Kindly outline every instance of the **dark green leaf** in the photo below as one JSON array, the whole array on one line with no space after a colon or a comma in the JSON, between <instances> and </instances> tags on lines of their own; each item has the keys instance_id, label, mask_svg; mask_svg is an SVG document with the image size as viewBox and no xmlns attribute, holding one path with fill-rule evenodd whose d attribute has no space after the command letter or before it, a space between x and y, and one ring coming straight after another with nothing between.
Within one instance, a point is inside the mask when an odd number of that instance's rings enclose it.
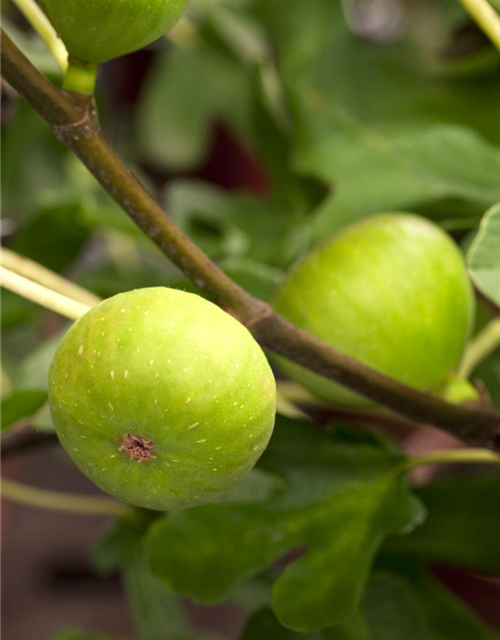
<instances>
[{"instance_id":1,"label":"dark green leaf","mask_svg":"<svg viewBox=\"0 0 500 640\"><path fill-rule=\"evenodd\" d=\"M279 419L275 434L262 460L262 467L281 474L287 482L289 492L264 504L213 504L169 515L157 521L148 534L146 544L154 572L176 591L207 602L215 602L225 597L235 585L247 580L293 549L306 549L305 555L289 564L273 587L273 608L284 625L300 631L311 631L341 622L354 615L360 600L374 554L387 533L400 531L417 523L422 516L406 489L406 482L398 470L401 458L381 445L352 445L341 436L337 439L315 431L312 425Z\"/></svg>"},{"instance_id":2,"label":"dark green leaf","mask_svg":"<svg viewBox=\"0 0 500 640\"><path fill-rule=\"evenodd\" d=\"M429 626L420 603L413 593L410 586L401 579L385 574L375 574L370 581L365 598L364 607L367 627L369 628L371 640L435 640L435 637Z\"/></svg>"},{"instance_id":3,"label":"dark green leaf","mask_svg":"<svg viewBox=\"0 0 500 640\"><path fill-rule=\"evenodd\" d=\"M465 602L437 581L421 571L413 574L411 581L411 587L420 599L423 606L426 610L429 621L437 633L440 640L500 640L500 634L491 629L469 608Z\"/></svg>"},{"instance_id":4,"label":"dark green leaf","mask_svg":"<svg viewBox=\"0 0 500 640\"><path fill-rule=\"evenodd\" d=\"M500 488L500 477L498 473L489 477L472 477L441 480L416 490L416 493L424 503L428 511L428 517L425 523L407 537L390 539L385 547L388 552L421 557L426 560L437 561L478 571L495 572L500 571Z\"/></svg>"},{"instance_id":5,"label":"dark green leaf","mask_svg":"<svg viewBox=\"0 0 500 640\"><path fill-rule=\"evenodd\" d=\"M1 405L1 430L3 431L23 419L31 417L43 406L47 399L47 391L37 389L31 390L24 390L16 391L7 398L2 400Z\"/></svg>"},{"instance_id":6,"label":"dark green leaf","mask_svg":"<svg viewBox=\"0 0 500 640\"><path fill-rule=\"evenodd\" d=\"M191 636L187 629L178 599L167 591L164 585L152 574L143 550L142 539L148 523L148 518L137 513L135 521L122 520L116 523L99 542L94 551L93 560L98 569L107 572L117 568L121 570L138 629L142 640L190 640Z\"/></svg>"}]
</instances>

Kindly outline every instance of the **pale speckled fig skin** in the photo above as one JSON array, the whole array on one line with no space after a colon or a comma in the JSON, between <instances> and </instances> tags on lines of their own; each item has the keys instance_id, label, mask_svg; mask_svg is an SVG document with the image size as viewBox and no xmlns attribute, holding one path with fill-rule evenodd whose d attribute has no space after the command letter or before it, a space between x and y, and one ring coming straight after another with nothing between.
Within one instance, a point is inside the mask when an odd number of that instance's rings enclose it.
<instances>
[{"instance_id":1,"label":"pale speckled fig skin","mask_svg":"<svg viewBox=\"0 0 500 640\"><path fill-rule=\"evenodd\" d=\"M40 0L40 4L54 27L66 46L70 55L84 62L101 63L147 46L161 37L170 30L181 16L190 0Z\"/></svg>"},{"instance_id":2,"label":"pale speckled fig skin","mask_svg":"<svg viewBox=\"0 0 500 640\"><path fill-rule=\"evenodd\" d=\"M62 444L80 470L103 490L130 504L155 510L177 510L212 501L238 484L249 472L266 447L273 430L275 415L276 391L274 376L263 352L245 327L215 305L196 295L160 287L132 291L109 298L92 309L72 326L59 344L49 372L49 400L56 430ZM123 448L126 435L138 436L151 443L153 457L144 461L133 460Z\"/></svg>"},{"instance_id":3,"label":"pale speckled fig skin","mask_svg":"<svg viewBox=\"0 0 500 640\"><path fill-rule=\"evenodd\" d=\"M471 329L474 310L474 299L462 256L449 236L430 221L412 214L396 213L377 215L346 228L310 254L293 268L275 299L275 309L292 322L348 355L402 382L419 389L431 389L443 383L449 373L457 367ZM280 368L316 395L334 404L347 405L364 405L368 401L330 381L280 358Z\"/></svg>"}]
</instances>

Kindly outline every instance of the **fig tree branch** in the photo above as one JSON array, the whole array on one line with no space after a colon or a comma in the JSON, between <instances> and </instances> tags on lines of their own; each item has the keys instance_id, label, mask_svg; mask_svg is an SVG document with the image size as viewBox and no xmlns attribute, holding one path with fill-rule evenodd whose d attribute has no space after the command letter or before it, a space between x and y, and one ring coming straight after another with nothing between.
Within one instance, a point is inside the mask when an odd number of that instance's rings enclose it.
<instances>
[{"instance_id":1,"label":"fig tree branch","mask_svg":"<svg viewBox=\"0 0 500 640\"><path fill-rule=\"evenodd\" d=\"M189 278L212 299L246 325L262 346L341 384L412 420L440 427L473 444L500 448L500 413L485 407L470 405L452 405L430 395L405 386L348 357L290 323L274 312L270 306L250 295L234 282L216 265L178 228L120 159L105 139L99 126L95 104L91 98L58 89L32 65L6 34L2 32L2 75L9 84L30 103L33 107L52 127L58 139L74 152L104 188L135 222L179 268Z\"/></svg>"}]
</instances>

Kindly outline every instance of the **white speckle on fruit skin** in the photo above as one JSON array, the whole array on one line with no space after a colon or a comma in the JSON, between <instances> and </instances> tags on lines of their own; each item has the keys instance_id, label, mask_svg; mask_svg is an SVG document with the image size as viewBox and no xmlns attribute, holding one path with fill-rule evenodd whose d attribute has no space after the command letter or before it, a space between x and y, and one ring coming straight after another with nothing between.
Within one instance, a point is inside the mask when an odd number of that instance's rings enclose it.
<instances>
[{"instance_id":1,"label":"white speckle on fruit skin","mask_svg":"<svg viewBox=\"0 0 500 640\"><path fill-rule=\"evenodd\" d=\"M154 360L152 359L149 361L149 365L152 366L154 364Z\"/></svg>"},{"instance_id":2,"label":"white speckle on fruit skin","mask_svg":"<svg viewBox=\"0 0 500 640\"><path fill-rule=\"evenodd\" d=\"M121 314L124 314L126 310L125 308L122 308L120 311Z\"/></svg>"},{"instance_id":3,"label":"white speckle on fruit skin","mask_svg":"<svg viewBox=\"0 0 500 640\"><path fill-rule=\"evenodd\" d=\"M188 427L188 430L191 430L198 426L201 423L197 422L193 424Z\"/></svg>"},{"instance_id":4,"label":"white speckle on fruit skin","mask_svg":"<svg viewBox=\"0 0 500 640\"><path fill-rule=\"evenodd\" d=\"M255 452L260 448L257 446L255 446L253 449L254 453Z\"/></svg>"},{"instance_id":5,"label":"white speckle on fruit skin","mask_svg":"<svg viewBox=\"0 0 500 640\"><path fill-rule=\"evenodd\" d=\"M248 437L251 439L252 437L253 439L253 434L250 434Z\"/></svg>"},{"instance_id":6,"label":"white speckle on fruit skin","mask_svg":"<svg viewBox=\"0 0 500 640\"><path fill-rule=\"evenodd\" d=\"M215 450L219 450L223 447L220 446L218 447L216 447Z\"/></svg>"},{"instance_id":7,"label":"white speckle on fruit skin","mask_svg":"<svg viewBox=\"0 0 500 640\"><path fill-rule=\"evenodd\" d=\"M176 326L176 323L175 322L171 322L170 325L172 326Z\"/></svg>"},{"instance_id":8,"label":"white speckle on fruit skin","mask_svg":"<svg viewBox=\"0 0 500 640\"><path fill-rule=\"evenodd\" d=\"M128 371L127 369L124 373L124 377L127 378L128 378Z\"/></svg>"},{"instance_id":9,"label":"white speckle on fruit skin","mask_svg":"<svg viewBox=\"0 0 500 640\"><path fill-rule=\"evenodd\" d=\"M233 406L238 406L238 404L236 401Z\"/></svg>"},{"instance_id":10,"label":"white speckle on fruit skin","mask_svg":"<svg viewBox=\"0 0 500 640\"><path fill-rule=\"evenodd\" d=\"M113 453L110 457L111 459L112 457L112 459L116 457L115 453L114 455Z\"/></svg>"},{"instance_id":11,"label":"white speckle on fruit skin","mask_svg":"<svg viewBox=\"0 0 500 640\"><path fill-rule=\"evenodd\" d=\"M153 404L156 405L158 404L158 400L156 399L155 399Z\"/></svg>"},{"instance_id":12,"label":"white speckle on fruit skin","mask_svg":"<svg viewBox=\"0 0 500 640\"><path fill-rule=\"evenodd\" d=\"M78 354L81 355L83 354L83 345L80 345L80 346L78 350Z\"/></svg>"},{"instance_id":13,"label":"white speckle on fruit skin","mask_svg":"<svg viewBox=\"0 0 500 640\"><path fill-rule=\"evenodd\" d=\"M108 404L111 410L114 411L114 408L112 404L110 403L112 402L108 402Z\"/></svg>"},{"instance_id":14,"label":"white speckle on fruit skin","mask_svg":"<svg viewBox=\"0 0 500 640\"><path fill-rule=\"evenodd\" d=\"M187 404L191 401L191 399L189 396L186 401L186 405Z\"/></svg>"},{"instance_id":15,"label":"white speckle on fruit skin","mask_svg":"<svg viewBox=\"0 0 500 640\"><path fill-rule=\"evenodd\" d=\"M113 370L110 371L110 376L113 381L115 376L115 375Z\"/></svg>"},{"instance_id":16,"label":"white speckle on fruit skin","mask_svg":"<svg viewBox=\"0 0 500 640\"><path fill-rule=\"evenodd\" d=\"M219 470L217 468L213 468L214 473L215 472Z\"/></svg>"},{"instance_id":17,"label":"white speckle on fruit skin","mask_svg":"<svg viewBox=\"0 0 500 640\"><path fill-rule=\"evenodd\" d=\"M78 452L78 449L77 448L73 448L74 453L75 452Z\"/></svg>"},{"instance_id":18,"label":"white speckle on fruit skin","mask_svg":"<svg viewBox=\"0 0 500 640\"><path fill-rule=\"evenodd\" d=\"M183 371L184 372L186 373L188 370L187 368L184 368Z\"/></svg>"},{"instance_id":19,"label":"white speckle on fruit skin","mask_svg":"<svg viewBox=\"0 0 500 640\"><path fill-rule=\"evenodd\" d=\"M173 361L169 358L167 361L167 363L171 363Z\"/></svg>"},{"instance_id":20,"label":"white speckle on fruit skin","mask_svg":"<svg viewBox=\"0 0 500 640\"><path fill-rule=\"evenodd\" d=\"M207 440L205 439L200 440L196 441L197 444L201 444L206 442Z\"/></svg>"},{"instance_id":21,"label":"white speckle on fruit skin","mask_svg":"<svg viewBox=\"0 0 500 640\"><path fill-rule=\"evenodd\" d=\"M144 314L144 316L148 316L149 315L149 311L145 311Z\"/></svg>"}]
</instances>

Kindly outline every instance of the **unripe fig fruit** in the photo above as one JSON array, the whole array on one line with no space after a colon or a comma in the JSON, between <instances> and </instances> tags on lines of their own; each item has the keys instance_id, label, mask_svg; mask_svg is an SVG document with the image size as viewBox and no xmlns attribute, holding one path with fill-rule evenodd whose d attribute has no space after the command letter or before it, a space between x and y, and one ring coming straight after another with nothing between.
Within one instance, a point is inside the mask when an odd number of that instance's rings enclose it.
<instances>
[{"instance_id":1,"label":"unripe fig fruit","mask_svg":"<svg viewBox=\"0 0 500 640\"><path fill-rule=\"evenodd\" d=\"M184 11L189 0L40 0L40 4L54 27L66 46L70 55L84 62L98 64L145 47L162 36L172 28Z\"/></svg>"},{"instance_id":2,"label":"unripe fig fruit","mask_svg":"<svg viewBox=\"0 0 500 640\"><path fill-rule=\"evenodd\" d=\"M353 358L410 386L424 390L439 386L458 365L471 328L474 306L474 298L462 257L457 247L448 235L428 220L411 214L396 213L375 216L346 228L303 259L291 272L279 292L275 302L275 309L292 322ZM282 369L316 395L333 403L356 405L367 404L366 400L334 383L295 364L280 359Z\"/></svg>"},{"instance_id":3,"label":"unripe fig fruit","mask_svg":"<svg viewBox=\"0 0 500 640\"><path fill-rule=\"evenodd\" d=\"M132 291L112 297L93 308L70 328L58 346L49 373L49 399L55 427L62 444L80 470L105 491L133 505L159 510L180 509L204 503L215 499L235 486L246 476L266 447L273 430L276 394L274 377L262 350L245 327L215 305L194 294L160 287Z\"/></svg>"}]
</instances>

